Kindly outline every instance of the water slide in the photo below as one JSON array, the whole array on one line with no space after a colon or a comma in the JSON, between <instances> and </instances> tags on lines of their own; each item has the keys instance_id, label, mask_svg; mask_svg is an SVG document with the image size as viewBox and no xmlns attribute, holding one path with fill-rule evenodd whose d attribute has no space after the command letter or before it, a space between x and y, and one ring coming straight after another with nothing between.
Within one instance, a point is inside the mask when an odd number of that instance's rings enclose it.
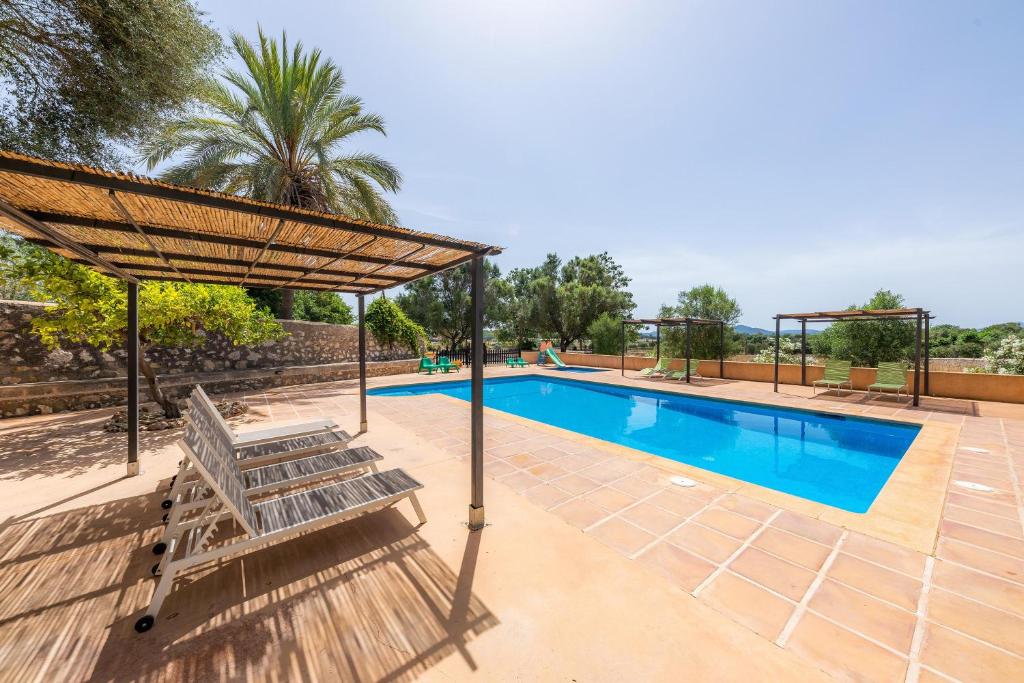
<instances>
[{"instance_id":1,"label":"water slide","mask_svg":"<svg viewBox=\"0 0 1024 683\"><path fill-rule=\"evenodd\" d=\"M563 368L568 367L560 358L556 353L553 348L549 348L545 350L547 355L552 361L557 366Z\"/></svg>"}]
</instances>

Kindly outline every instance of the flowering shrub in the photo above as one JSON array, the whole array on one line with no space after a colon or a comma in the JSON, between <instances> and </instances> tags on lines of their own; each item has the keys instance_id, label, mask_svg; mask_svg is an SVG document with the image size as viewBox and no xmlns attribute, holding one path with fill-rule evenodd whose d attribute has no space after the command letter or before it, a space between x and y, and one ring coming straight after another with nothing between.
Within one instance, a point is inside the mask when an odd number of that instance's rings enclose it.
<instances>
[{"instance_id":1,"label":"flowering shrub","mask_svg":"<svg viewBox=\"0 0 1024 683\"><path fill-rule=\"evenodd\" d=\"M994 351L984 356L986 372L997 374L1024 374L1024 337L1012 334L1005 337Z\"/></svg>"},{"instance_id":2,"label":"flowering shrub","mask_svg":"<svg viewBox=\"0 0 1024 683\"><path fill-rule=\"evenodd\" d=\"M800 354L799 345L793 340L787 337L782 337L780 341L779 354L779 364L796 364L800 363ZM760 363L774 363L775 345L775 341L773 338L768 340L768 346L762 350L751 359L751 362ZM807 360L808 364L812 364L814 360L809 354Z\"/></svg>"}]
</instances>

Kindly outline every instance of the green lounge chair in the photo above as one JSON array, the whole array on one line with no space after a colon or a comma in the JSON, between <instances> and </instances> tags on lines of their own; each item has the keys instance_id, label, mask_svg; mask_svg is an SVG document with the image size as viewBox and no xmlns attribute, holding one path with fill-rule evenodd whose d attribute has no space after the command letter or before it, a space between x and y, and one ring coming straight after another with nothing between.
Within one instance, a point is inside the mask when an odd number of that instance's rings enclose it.
<instances>
[{"instance_id":1,"label":"green lounge chair","mask_svg":"<svg viewBox=\"0 0 1024 683\"><path fill-rule=\"evenodd\" d=\"M684 361L684 368L680 370L671 371L666 375L667 379L685 381L686 377L685 360ZM700 360L698 359L691 359L689 364L690 368L690 378L702 378L698 371Z\"/></svg>"},{"instance_id":2,"label":"green lounge chair","mask_svg":"<svg viewBox=\"0 0 1024 683\"><path fill-rule=\"evenodd\" d=\"M421 358L420 364L418 369L418 373L426 371L428 375L432 375L435 370L441 370L442 366L431 361L426 355Z\"/></svg>"},{"instance_id":3,"label":"green lounge chair","mask_svg":"<svg viewBox=\"0 0 1024 683\"><path fill-rule=\"evenodd\" d=\"M824 379L813 381L813 394L818 386L825 386L827 390L836 389L838 393L841 388L846 384L852 392L852 383L850 380L850 372L852 364L850 361L832 360L826 360L825 364Z\"/></svg>"},{"instance_id":4,"label":"green lounge chair","mask_svg":"<svg viewBox=\"0 0 1024 683\"><path fill-rule=\"evenodd\" d=\"M513 359L514 366L523 368L527 367L528 363L520 356Z\"/></svg>"},{"instance_id":5,"label":"green lounge chair","mask_svg":"<svg viewBox=\"0 0 1024 683\"><path fill-rule=\"evenodd\" d=\"M668 371L668 365L671 359L659 358L653 367L642 369L639 374L642 377L652 377L656 375L665 375Z\"/></svg>"},{"instance_id":6,"label":"green lounge chair","mask_svg":"<svg viewBox=\"0 0 1024 683\"><path fill-rule=\"evenodd\" d=\"M437 367L447 373L453 370L460 373L460 366L457 364L451 362L449 358L445 356L441 356L438 360Z\"/></svg>"},{"instance_id":7,"label":"green lounge chair","mask_svg":"<svg viewBox=\"0 0 1024 683\"><path fill-rule=\"evenodd\" d=\"M886 391L895 391L898 398L901 392L906 393L908 388L905 369L900 363L884 362L879 362L876 374L876 382L868 386L868 394L873 389L878 390L880 394Z\"/></svg>"}]
</instances>

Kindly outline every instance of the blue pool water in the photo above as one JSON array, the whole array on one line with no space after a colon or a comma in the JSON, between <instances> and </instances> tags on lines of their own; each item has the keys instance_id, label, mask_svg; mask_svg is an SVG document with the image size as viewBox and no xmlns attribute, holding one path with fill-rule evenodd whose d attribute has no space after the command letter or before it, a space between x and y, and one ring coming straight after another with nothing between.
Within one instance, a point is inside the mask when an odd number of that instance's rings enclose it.
<instances>
[{"instance_id":1,"label":"blue pool water","mask_svg":"<svg viewBox=\"0 0 1024 683\"><path fill-rule=\"evenodd\" d=\"M917 426L879 420L857 418L578 381L563 378L530 376L486 380L485 384L485 406L577 432L853 512L866 512L919 431ZM369 391L372 395L403 396L441 393L468 401L471 393L468 380L381 388Z\"/></svg>"}]
</instances>

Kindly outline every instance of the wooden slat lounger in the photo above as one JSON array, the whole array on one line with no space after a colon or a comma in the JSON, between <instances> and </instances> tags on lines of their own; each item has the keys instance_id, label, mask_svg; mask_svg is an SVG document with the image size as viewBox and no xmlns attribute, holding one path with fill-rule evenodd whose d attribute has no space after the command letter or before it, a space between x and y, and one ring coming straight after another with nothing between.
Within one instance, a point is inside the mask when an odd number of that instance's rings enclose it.
<instances>
[{"instance_id":1,"label":"wooden slat lounger","mask_svg":"<svg viewBox=\"0 0 1024 683\"><path fill-rule=\"evenodd\" d=\"M231 452L208 442L194 429L188 429L179 444L211 493L195 519L178 527L182 533L174 535L167 549L160 579L146 612L134 625L138 632L148 631L153 625L177 575L195 566L282 542L297 535L388 507L409 498L420 523L425 523L426 519L415 493L422 485L400 469L368 474L353 479L255 503L248 499L244 476ZM209 547L210 540L219 523L232 518L246 533L240 540L234 539L214 548Z\"/></svg>"}]
</instances>

